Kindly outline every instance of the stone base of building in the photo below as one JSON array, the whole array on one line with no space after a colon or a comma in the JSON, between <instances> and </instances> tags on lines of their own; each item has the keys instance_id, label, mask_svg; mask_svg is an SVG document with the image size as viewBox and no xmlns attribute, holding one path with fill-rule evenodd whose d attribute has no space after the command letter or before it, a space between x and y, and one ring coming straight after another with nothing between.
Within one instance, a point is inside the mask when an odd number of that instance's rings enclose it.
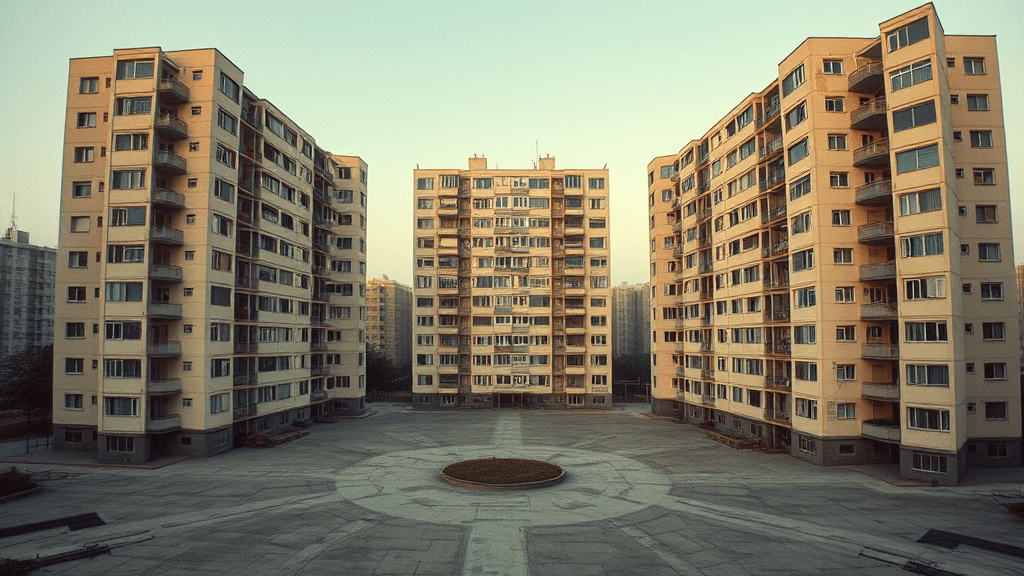
<instances>
[{"instance_id":1,"label":"stone base of building","mask_svg":"<svg viewBox=\"0 0 1024 576\"><path fill-rule=\"evenodd\" d=\"M55 450L96 453L98 445L97 426L84 426L55 424L53 427L53 446Z\"/></svg>"},{"instance_id":2,"label":"stone base of building","mask_svg":"<svg viewBox=\"0 0 1024 576\"><path fill-rule=\"evenodd\" d=\"M598 409L612 409L612 394L563 393L549 394L538 394L511 392L495 392L488 394L462 394L454 391L450 393L414 393L412 408L417 409L496 408L519 408L557 410Z\"/></svg>"},{"instance_id":3,"label":"stone base of building","mask_svg":"<svg viewBox=\"0 0 1024 576\"><path fill-rule=\"evenodd\" d=\"M331 412L335 416L355 416L365 413L369 410L366 404L364 396L359 398L339 399L332 399L329 404Z\"/></svg>"},{"instance_id":4,"label":"stone base of building","mask_svg":"<svg viewBox=\"0 0 1024 576\"><path fill-rule=\"evenodd\" d=\"M861 437L823 438L794 431L789 427L766 421L751 419L702 405L692 405L677 401L653 398L652 413L669 416L680 416L686 422L729 435L762 442L766 447L784 450L794 457L819 466L882 464L899 465L901 478L930 482L940 485L957 485L968 468L1021 467L1024 450L1021 438L971 438L957 454L918 450L911 447L877 441Z\"/></svg>"}]
</instances>

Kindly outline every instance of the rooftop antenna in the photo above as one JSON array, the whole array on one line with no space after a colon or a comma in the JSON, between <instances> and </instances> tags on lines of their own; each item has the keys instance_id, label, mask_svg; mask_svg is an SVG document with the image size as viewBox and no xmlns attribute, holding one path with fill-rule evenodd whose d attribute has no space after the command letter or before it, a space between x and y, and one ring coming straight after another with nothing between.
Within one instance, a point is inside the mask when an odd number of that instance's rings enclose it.
<instances>
[{"instance_id":1,"label":"rooftop antenna","mask_svg":"<svg viewBox=\"0 0 1024 576\"><path fill-rule=\"evenodd\" d=\"M6 232L5 238L12 241L16 240L16 193L12 193L12 206L11 219L10 226Z\"/></svg>"},{"instance_id":2,"label":"rooftop antenna","mask_svg":"<svg viewBox=\"0 0 1024 576\"><path fill-rule=\"evenodd\" d=\"M539 138L535 140L535 147L536 161L536 165L539 165L540 156L539 155Z\"/></svg>"}]
</instances>

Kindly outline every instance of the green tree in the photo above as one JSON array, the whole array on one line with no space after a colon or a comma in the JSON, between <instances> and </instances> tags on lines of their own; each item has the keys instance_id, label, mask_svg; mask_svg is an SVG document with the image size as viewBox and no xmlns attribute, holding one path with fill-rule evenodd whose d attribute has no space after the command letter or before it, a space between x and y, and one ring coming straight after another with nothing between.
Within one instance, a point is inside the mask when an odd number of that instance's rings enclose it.
<instances>
[{"instance_id":1,"label":"green tree","mask_svg":"<svg viewBox=\"0 0 1024 576\"><path fill-rule=\"evenodd\" d=\"M379 397L386 400L388 395L400 391L411 390L411 367L408 363L404 365L399 365L379 349L371 347L367 349L366 357L367 395L371 397Z\"/></svg>"},{"instance_id":2,"label":"green tree","mask_svg":"<svg viewBox=\"0 0 1024 576\"><path fill-rule=\"evenodd\" d=\"M651 373L650 370L650 357L646 354L632 354L613 358L613 380L616 381L644 383L650 382Z\"/></svg>"},{"instance_id":3,"label":"green tree","mask_svg":"<svg viewBox=\"0 0 1024 576\"><path fill-rule=\"evenodd\" d=\"M32 347L18 354L9 357L0 364L0 399L10 407L21 411L30 423L33 416L49 413L52 406L53 383L52 379L53 345Z\"/></svg>"}]
</instances>

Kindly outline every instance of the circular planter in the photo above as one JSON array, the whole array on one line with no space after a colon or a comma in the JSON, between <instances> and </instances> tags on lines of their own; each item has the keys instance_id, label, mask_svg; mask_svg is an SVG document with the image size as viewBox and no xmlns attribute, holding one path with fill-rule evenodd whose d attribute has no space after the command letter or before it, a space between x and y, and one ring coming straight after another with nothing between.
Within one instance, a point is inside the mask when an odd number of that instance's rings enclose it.
<instances>
[{"instance_id":1,"label":"circular planter","mask_svg":"<svg viewBox=\"0 0 1024 576\"><path fill-rule=\"evenodd\" d=\"M538 460L511 458L488 458L482 459L468 460L449 465L442 470L441 478L449 484L465 488L492 490L520 490L537 488L556 484L564 478L565 472L559 466Z\"/></svg>"}]
</instances>

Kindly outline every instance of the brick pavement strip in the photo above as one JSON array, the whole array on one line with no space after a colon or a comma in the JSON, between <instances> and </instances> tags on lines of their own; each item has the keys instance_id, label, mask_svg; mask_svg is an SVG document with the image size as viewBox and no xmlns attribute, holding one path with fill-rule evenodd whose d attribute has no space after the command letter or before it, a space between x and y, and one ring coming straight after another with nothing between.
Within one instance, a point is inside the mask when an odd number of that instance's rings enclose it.
<instances>
[{"instance_id":1,"label":"brick pavement strip","mask_svg":"<svg viewBox=\"0 0 1024 576\"><path fill-rule=\"evenodd\" d=\"M616 574L905 574L899 563L911 559L963 574L1024 574L1024 560L963 545L953 551L915 541L932 528L1024 547L1022 523L999 506L1005 494L1020 494L1024 484L994 483L1005 476L972 471L972 487L898 487L852 470L816 468L784 455L737 451L710 441L696 428L641 416L644 407L627 406L597 416L535 411L402 412L402 407L380 404L374 417L311 427L311 436L270 450L240 449L212 458L137 469L82 466L83 458L54 452L18 457L17 466L72 474L47 482L44 492L2 505L0 528L96 511L108 525L76 531L54 530L0 539L0 557L26 558L93 543L120 542L108 555L50 567L47 574L89 575L354 574ZM542 457L565 467L568 476L562 485L521 493L472 492L443 484L438 475L441 466L466 456L510 453Z\"/></svg>"}]
</instances>

